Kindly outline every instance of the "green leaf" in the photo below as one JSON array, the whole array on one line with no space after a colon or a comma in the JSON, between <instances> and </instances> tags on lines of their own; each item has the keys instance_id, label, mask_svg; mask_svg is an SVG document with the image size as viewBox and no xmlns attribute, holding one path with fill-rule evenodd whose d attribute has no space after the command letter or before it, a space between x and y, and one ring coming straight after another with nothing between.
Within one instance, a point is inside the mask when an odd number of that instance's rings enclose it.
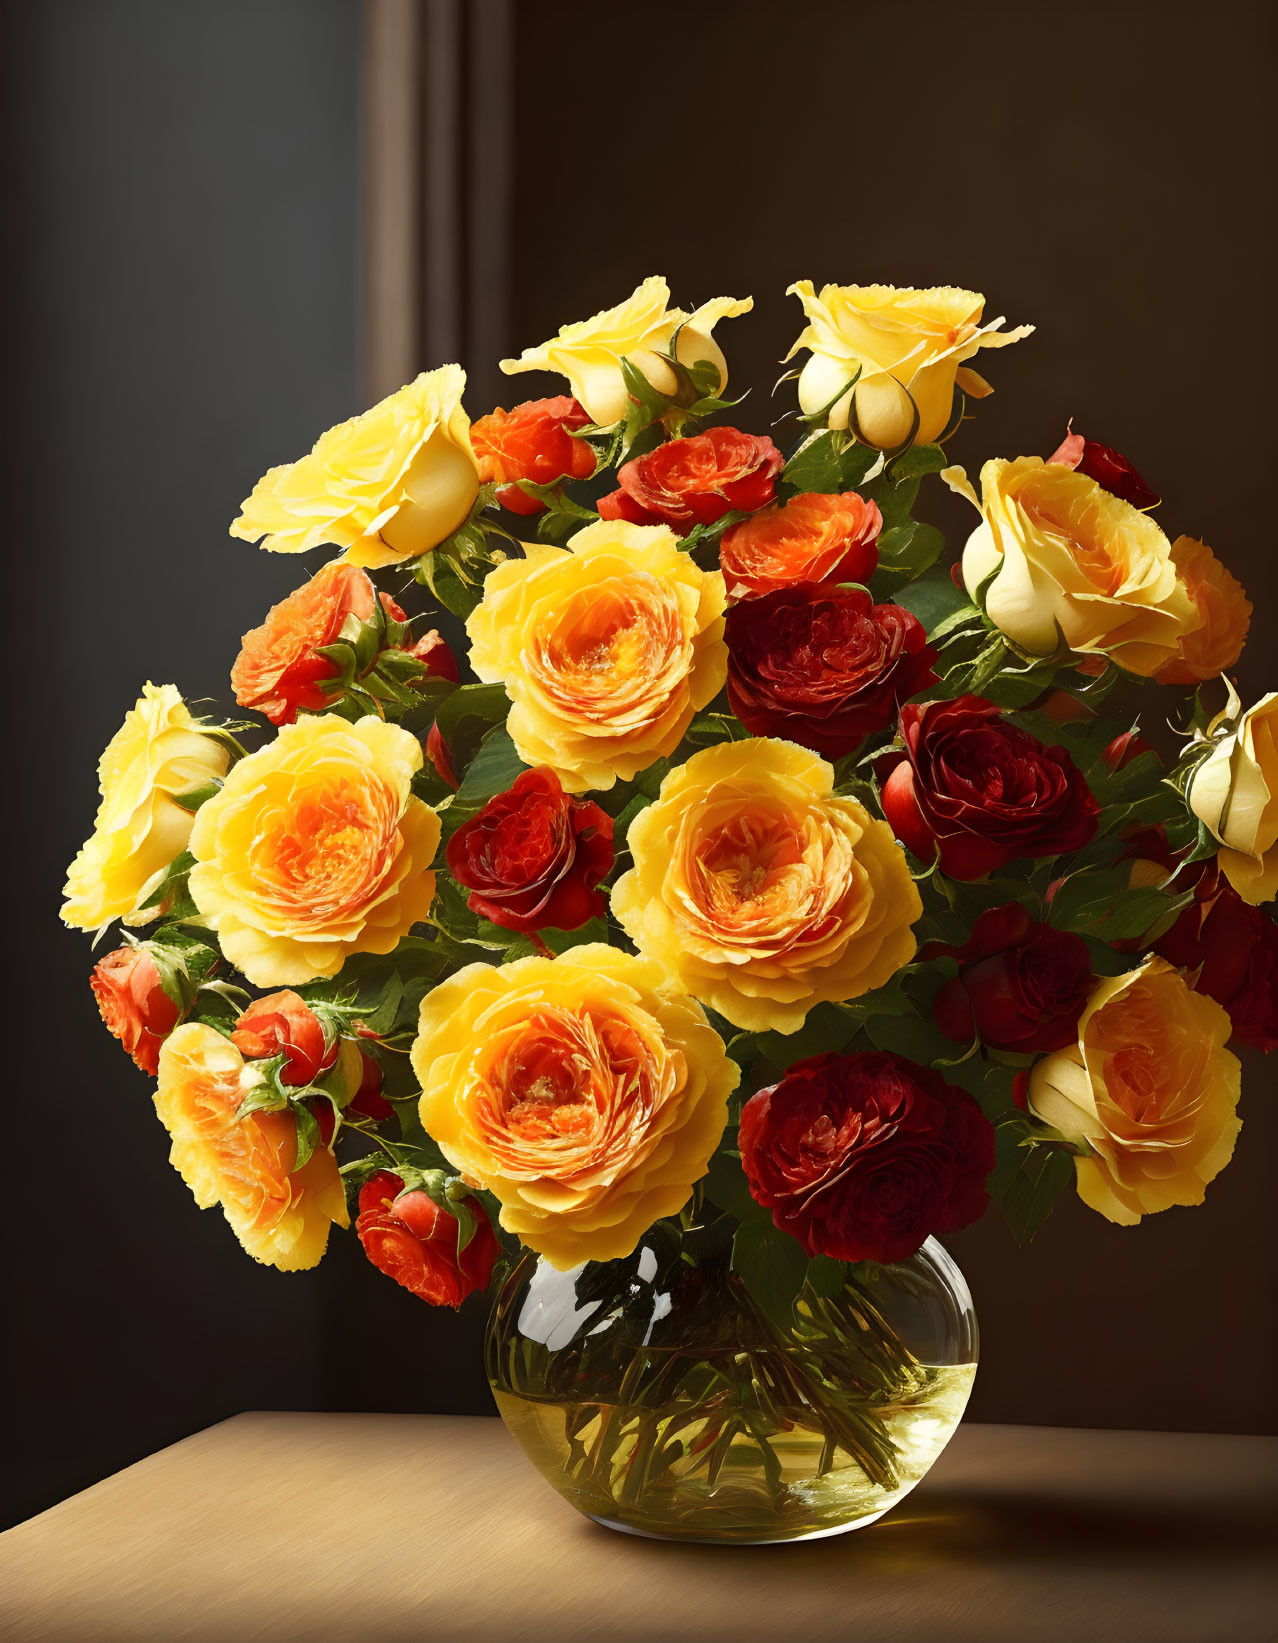
<instances>
[{"instance_id":1,"label":"green leaf","mask_svg":"<svg viewBox=\"0 0 1278 1643\"><path fill-rule=\"evenodd\" d=\"M770 1223L772 1214L756 1201L750 1193L739 1155L725 1144L730 1136L735 1146L735 1129L725 1134L725 1141L712 1157L704 1182L705 1194L713 1204L743 1223L762 1221Z\"/></svg>"},{"instance_id":2,"label":"green leaf","mask_svg":"<svg viewBox=\"0 0 1278 1643\"><path fill-rule=\"evenodd\" d=\"M444 843L467 821L473 818L491 798L508 790L527 767L520 758L503 723L486 732L456 792L448 803L439 809Z\"/></svg>"},{"instance_id":3,"label":"green leaf","mask_svg":"<svg viewBox=\"0 0 1278 1643\"><path fill-rule=\"evenodd\" d=\"M996 1126L996 1165L988 1184L989 1195L998 1203L1014 1239L1022 1245L1031 1239L1075 1175L1073 1156L1065 1148L1035 1144L1024 1120L1019 1114Z\"/></svg>"},{"instance_id":4,"label":"green leaf","mask_svg":"<svg viewBox=\"0 0 1278 1643\"><path fill-rule=\"evenodd\" d=\"M502 684L465 684L453 690L438 707L434 721L448 750L454 771L460 776L464 774L483 738L495 724L504 724L511 703Z\"/></svg>"},{"instance_id":5,"label":"green leaf","mask_svg":"<svg viewBox=\"0 0 1278 1643\"><path fill-rule=\"evenodd\" d=\"M907 520L884 530L879 539L879 567L875 577L876 584L883 580L905 584L922 575L934 565L944 550L945 538L935 526L912 520Z\"/></svg>"},{"instance_id":6,"label":"green leaf","mask_svg":"<svg viewBox=\"0 0 1278 1643\"><path fill-rule=\"evenodd\" d=\"M901 587L895 601L908 609L923 623L931 640L936 641L967 622L980 622L980 613L963 588L956 587L948 571L937 570L931 572Z\"/></svg>"},{"instance_id":7,"label":"green leaf","mask_svg":"<svg viewBox=\"0 0 1278 1643\"><path fill-rule=\"evenodd\" d=\"M808 1057L829 1053L841 1053L859 1029L859 1017L849 1007L831 1003L819 1003L809 1012L802 1026L795 1033L787 1034L770 1031L758 1036L758 1048L772 1063L783 1070Z\"/></svg>"},{"instance_id":8,"label":"green leaf","mask_svg":"<svg viewBox=\"0 0 1278 1643\"><path fill-rule=\"evenodd\" d=\"M806 1278L809 1261L802 1245L790 1234L779 1231L769 1218L743 1221L734 1237L731 1260L732 1266L759 1307L780 1330L787 1332L794 1326L793 1306Z\"/></svg>"},{"instance_id":9,"label":"green leaf","mask_svg":"<svg viewBox=\"0 0 1278 1643\"><path fill-rule=\"evenodd\" d=\"M949 460L940 445L913 445L890 463L888 469L891 480L896 483L940 472L949 465Z\"/></svg>"},{"instance_id":10,"label":"green leaf","mask_svg":"<svg viewBox=\"0 0 1278 1643\"><path fill-rule=\"evenodd\" d=\"M141 891L138 904L130 918L130 922L145 923L156 917L182 919L197 916L198 911L188 889L189 874L195 863L195 857L188 851L184 851L149 880Z\"/></svg>"}]
</instances>

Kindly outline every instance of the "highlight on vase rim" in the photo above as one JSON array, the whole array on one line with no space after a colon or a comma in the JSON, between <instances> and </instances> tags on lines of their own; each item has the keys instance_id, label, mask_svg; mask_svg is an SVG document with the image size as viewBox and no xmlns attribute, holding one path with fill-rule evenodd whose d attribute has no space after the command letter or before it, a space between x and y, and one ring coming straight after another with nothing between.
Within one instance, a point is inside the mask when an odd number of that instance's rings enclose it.
<instances>
[{"instance_id":1,"label":"highlight on vase rim","mask_svg":"<svg viewBox=\"0 0 1278 1643\"><path fill-rule=\"evenodd\" d=\"M793 284L803 312L777 421L749 432L746 397L728 397L731 331L753 302L722 296L683 310L656 276L623 301L501 365L539 374L543 396L468 418L460 365L430 370L258 481L230 531L273 552L315 553L309 577L244 637L229 680L251 723L194 713L175 684L147 685L102 755L97 821L69 871L63 919L86 932L121 931L90 977L105 1024L148 1075L177 1166L201 1208L219 1206L248 1254L285 1272L318 1264L333 1225L354 1231L373 1265L430 1304L454 1307L533 1253L551 1273L631 1259L655 1238L711 1238L764 1321L790 1332L848 1276L861 1284L996 1205L1017 1241L1028 1240L1065 1189L1117 1224L1203 1199L1239 1134L1239 1044L1278 1045L1278 692L1244 704L1232 684L1252 608L1229 569L1125 456L1067 425L1055 451L991 456L971 477L945 453L1000 366L992 351L1026 340L968 290ZM950 486L976 513L956 552L914 512L922 486ZM1172 719L1180 749L1164 762L1140 725ZM465 621L463 656L432 625L441 610Z\"/></svg>"}]
</instances>

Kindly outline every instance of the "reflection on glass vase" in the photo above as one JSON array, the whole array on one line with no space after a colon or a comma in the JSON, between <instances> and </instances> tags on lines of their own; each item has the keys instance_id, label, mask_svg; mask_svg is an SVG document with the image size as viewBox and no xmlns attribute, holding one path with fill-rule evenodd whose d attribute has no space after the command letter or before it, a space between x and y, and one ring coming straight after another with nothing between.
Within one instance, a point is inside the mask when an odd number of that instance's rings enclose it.
<instances>
[{"instance_id":1,"label":"reflection on glass vase","mask_svg":"<svg viewBox=\"0 0 1278 1643\"><path fill-rule=\"evenodd\" d=\"M730 1266L725 1235L682 1234L673 1223L657 1223L631 1258L559 1272L531 1253L522 1257L498 1293L486 1337L487 1371L502 1418L538 1469L579 1510L609 1527L661 1538L747 1543L790 1540L833 1534L871 1523L908 1493L935 1461L962 1418L977 1367L977 1328L967 1283L944 1249L932 1238L908 1261L885 1267L843 1267L821 1293L805 1285L786 1330L771 1321Z\"/></svg>"}]
</instances>

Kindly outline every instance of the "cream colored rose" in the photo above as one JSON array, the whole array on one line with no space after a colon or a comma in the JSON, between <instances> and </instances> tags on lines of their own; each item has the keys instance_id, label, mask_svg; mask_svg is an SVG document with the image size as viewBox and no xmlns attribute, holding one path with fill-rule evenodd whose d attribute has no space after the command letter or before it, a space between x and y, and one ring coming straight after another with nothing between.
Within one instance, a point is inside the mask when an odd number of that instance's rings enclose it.
<instances>
[{"instance_id":1,"label":"cream colored rose","mask_svg":"<svg viewBox=\"0 0 1278 1643\"><path fill-rule=\"evenodd\" d=\"M499 564L485 579L483 600L467 621L472 665L481 680L504 683L513 704L507 728L524 763L551 767L569 792L607 789L674 751L696 713L716 695L726 678L727 654L723 638L726 601L722 574L700 570L667 526L641 526L613 519L585 527L562 548L527 544L524 558Z\"/></svg>"},{"instance_id":2,"label":"cream colored rose","mask_svg":"<svg viewBox=\"0 0 1278 1643\"><path fill-rule=\"evenodd\" d=\"M1033 333L1033 325L1001 333L1002 317L982 325L983 295L950 287L921 290L888 286L824 286L818 296L810 280L792 284L787 294L798 294L809 322L787 356L805 348L812 351L799 376L798 395L802 411L812 416L831 406L827 422L831 428L850 428L866 445L892 450L906 443L925 444L938 439L951 420L955 383L972 397L985 397L993 389L965 363L983 347L1004 347Z\"/></svg>"},{"instance_id":3,"label":"cream colored rose","mask_svg":"<svg viewBox=\"0 0 1278 1643\"><path fill-rule=\"evenodd\" d=\"M345 549L349 562L374 569L431 551L465 521L478 494L480 479L469 436L469 420L461 404L466 377L458 365L445 365L414 380L367 411L323 433L310 454L293 463L269 469L244 504L229 533L277 552L302 552L327 542Z\"/></svg>"},{"instance_id":4,"label":"cream colored rose","mask_svg":"<svg viewBox=\"0 0 1278 1643\"><path fill-rule=\"evenodd\" d=\"M1223 846L1218 855L1219 866L1241 897L1256 906L1278 896L1278 692L1270 692L1236 718L1233 729L1222 735L1193 776L1187 793L1189 807ZM1209 727L1208 736L1235 718L1237 700Z\"/></svg>"},{"instance_id":5,"label":"cream colored rose","mask_svg":"<svg viewBox=\"0 0 1278 1643\"><path fill-rule=\"evenodd\" d=\"M93 833L69 867L62 918L67 924L92 932L117 917L133 923L146 921L132 916L145 885L186 849L196 815L174 801L224 777L230 757L226 746L195 722L175 686L149 684L105 750L99 764L101 800Z\"/></svg>"},{"instance_id":6,"label":"cream colored rose","mask_svg":"<svg viewBox=\"0 0 1278 1643\"><path fill-rule=\"evenodd\" d=\"M1177 570L1167 538L1151 518L1066 466L1026 456L1013 461L993 459L982 467L980 500L960 467L944 470L945 481L979 510L983 518L963 549L962 573L969 595L982 594L988 616L1010 641L1031 654L1050 655L1062 640L1076 653L1108 655L1130 672L1149 677L1179 653L1183 636L1200 625L1202 617Z\"/></svg>"},{"instance_id":7,"label":"cream colored rose","mask_svg":"<svg viewBox=\"0 0 1278 1643\"><path fill-rule=\"evenodd\" d=\"M661 276L647 278L626 301L587 320L565 325L552 340L501 362L501 369L508 374L536 370L560 373L568 378L573 394L598 426L609 426L623 419L629 399L620 364L626 358L659 392L673 397L678 384L662 354L668 354L674 338L674 357L687 368L708 359L718 370L720 394L729 380L727 362L712 333L718 320L739 316L752 310L753 299L714 298L692 313L669 307L669 286Z\"/></svg>"},{"instance_id":8,"label":"cream colored rose","mask_svg":"<svg viewBox=\"0 0 1278 1643\"><path fill-rule=\"evenodd\" d=\"M352 724L336 715L310 716L282 728L274 741L239 762L218 795L201 807L189 844L196 861L188 882L197 907L216 931L226 957L258 988L291 987L314 977L336 975L351 953L390 953L414 923L427 918L436 885L431 866L442 833L438 815L412 792L412 779L424 760L420 742L407 731L370 715Z\"/></svg>"},{"instance_id":9,"label":"cream colored rose","mask_svg":"<svg viewBox=\"0 0 1278 1643\"><path fill-rule=\"evenodd\" d=\"M634 819L627 838L635 865L614 887L611 909L640 951L661 963L690 992L743 1030L794 1032L818 1002L852 1000L889 981L916 953L913 925L923 908L903 853L885 822L872 818L856 800L833 794L833 768L814 753L783 740L748 739L700 751L665 777L658 800Z\"/></svg>"},{"instance_id":10,"label":"cream colored rose","mask_svg":"<svg viewBox=\"0 0 1278 1643\"><path fill-rule=\"evenodd\" d=\"M740 1076L702 1010L659 965L603 945L582 945L552 960L533 957L502 966L470 965L435 988L423 998L411 1063L421 1085L421 1123L466 1181L492 1191L501 1203L501 1224L562 1271L587 1260L610 1260L630 1254L655 1219L678 1212L705 1171L725 1128L728 1098Z\"/></svg>"},{"instance_id":11,"label":"cream colored rose","mask_svg":"<svg viewBox=\"0 0 1278 1643\"><path fill-rule=\"evenodd\" d=\"M1229 1162L1241 1124L1235 1113L1240 1093L1240 1062L1225 1046L1232 1030L1229 1014L1211 998L1191 990L1179 971L1160 958L1152 958L1137 969L1120 976L1098 978L1079 1022L1077 1045L1040 1058L1030 1071L1029 1104L1035 1114L1072 1141L1087 1143L1090 1153L1076 1161L1078 1192L1083 1201L1111 1221L1127 1226L1170 1206L1201 1204L1207 1186Z\"/></svg>"}]
</instances>

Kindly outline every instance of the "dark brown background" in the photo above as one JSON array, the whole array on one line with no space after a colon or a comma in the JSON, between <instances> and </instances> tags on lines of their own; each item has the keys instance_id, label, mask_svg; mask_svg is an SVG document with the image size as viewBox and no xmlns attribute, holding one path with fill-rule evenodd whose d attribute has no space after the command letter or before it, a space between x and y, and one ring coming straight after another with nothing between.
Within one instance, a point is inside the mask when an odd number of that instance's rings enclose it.
<instances>
[{"instance_id":1,"label":"dark brown background","mask_svg":"<svg viewBox=\"0 0 1278 1643\"><path fill-rule=\"evenodd\" d=\"M288 1278L250 1264L215 1214L199 1215L171 1170L146 1086L96 1023L84 941L55 923L61 873L93 814L92 762L146 677L221 698L236 639L302 572L224 536L252 480L360 406L361 293L370 290L360 197L359 8L352 0L223 0L216 8L154 0L52 0L15 20L7 54L13 288L8 643L20 851L10 857L6 1209L10 1214L12 1516L23 1515L201 1424L250 1407L484 1410L478 1303L456 1318L430 1312L369 1272L349 1239L338 1239L318 1273ZM1272 25L1265 5L870 5L649 0L644 6L473 2L461 40L447 46L470 75L459 118L484 85L504 114L481 122L488 209L501 208L499 263L462 287L466 331L513 353L663 271L685 306L723 292L755 295L756 313L722 327L746 426L763 430L786 400L766 397L800 320L791 280L967 284L1036 336L986 361L997 391L953 444L958 461L1052 450L1067 422L1127 451L1164 495L1163 524L1205 537L1244 580L1261 613L1241 678L1249 696L1275 683L1269 629L1278 610L1272 538ZM1272 1430L1275 1112L1272 1069L1248 1056L1240 1151L1205 1203L1121 1230L1066 1201L1027 1251L1013 1249L996 1215L951 1241L974 1288L985 1340L973 1411L980 1419L1238 1431ZM471 359L470 412L539 390ZM477 229L462 200L456 248L434 241L427 267L465 266ZM944 498L936 512L961 537L965 512Z\"/></svg>"}]
</instances>

